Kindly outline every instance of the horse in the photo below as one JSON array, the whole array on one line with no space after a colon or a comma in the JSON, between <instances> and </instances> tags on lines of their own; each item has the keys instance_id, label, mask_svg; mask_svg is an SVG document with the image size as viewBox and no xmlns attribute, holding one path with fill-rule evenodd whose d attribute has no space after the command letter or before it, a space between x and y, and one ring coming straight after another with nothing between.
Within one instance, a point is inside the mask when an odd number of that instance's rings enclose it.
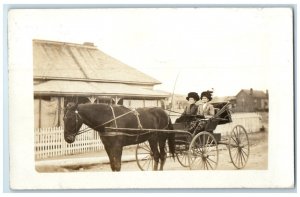
<instances>
[{"instance_id":1,"label":"horse","mask_svg":"<svg viewBox=\"0 0 300 197\"><path fill-rule=\"evenodd\" d=\"M160 161L160 170L162 170L166 160L166 154L165 149L166 141L168 141L169 150L173 157L175 156L175 134L172 132L159 132L159 129L164 130L174 130L170 119L166 112L161 108L157 107L149 108L139 108L135 110L132 110L123 106L118 105L98 104L68 104L66 110L63 120L64 120L64 138L67 143L73 143L76 137L80 132L80 127L84 124L98 132L103 143L110 162L111 170L114 171L121 171L121 160L123 147L129 145L137 144L148 140L151 150L153 154L154 162L153 170L158 170L159 159ZM107 127L126 128L132 128L137 133L127 132L126 131L118 132L108 131ZM142 129L155 129L155 132L146 132Z\"/></svg>"}]
</instances>

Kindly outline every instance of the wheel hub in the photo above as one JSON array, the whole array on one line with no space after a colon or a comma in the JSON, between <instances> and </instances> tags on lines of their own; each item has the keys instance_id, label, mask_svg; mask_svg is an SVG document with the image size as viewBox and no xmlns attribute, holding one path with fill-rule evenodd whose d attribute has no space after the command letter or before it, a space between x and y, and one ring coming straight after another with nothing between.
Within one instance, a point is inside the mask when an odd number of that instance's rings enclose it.
<instances>
[{"instance_id":1,"label":"wheel hub","mask_svg":"<svg viewBox=\"0 0 300 197\"><path fill-rule=\"evenodd\" d=\"M202 159L207 159L208 157L208 156L205 152L202 156Z\"/></svg>"}]
</instances>

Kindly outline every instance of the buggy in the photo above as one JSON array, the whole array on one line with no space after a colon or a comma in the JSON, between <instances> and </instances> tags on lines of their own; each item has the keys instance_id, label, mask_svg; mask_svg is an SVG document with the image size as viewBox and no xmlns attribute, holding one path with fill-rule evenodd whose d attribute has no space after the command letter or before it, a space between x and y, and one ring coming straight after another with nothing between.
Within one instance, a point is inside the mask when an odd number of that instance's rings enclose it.
<instances>
[{"instance_id":1,"label":"buggy","mask_svg":"<svg viewBox=\"0 0 300 197\"><path fill-rule=\"evenodd\" d=\"M229 110L230 103L213 103L216 113L211 119L202 119L197 116L190 116L188 121L173 124L174 130L170 131L175 133L175 152L177 160L183 167L187 167L193 170L213 170L217 168L219 159L219 146L224 145L227 147L232 164L238 169L242 169L246 166L250 152L249 139L245 128L241 125L235 125L229 135L223 136L219 133L215 133L214 131L218 125L232 122L230 108ZM141 170L152 170L153 159L150 147L145 141L144 143L138 144L136 150L136 160L138 165ZM206 121L206 126L204 131L190 131L189 126L191 121ZM160 131L163 132L171 132L169 131Z\"/></svg>"}]
</instances>

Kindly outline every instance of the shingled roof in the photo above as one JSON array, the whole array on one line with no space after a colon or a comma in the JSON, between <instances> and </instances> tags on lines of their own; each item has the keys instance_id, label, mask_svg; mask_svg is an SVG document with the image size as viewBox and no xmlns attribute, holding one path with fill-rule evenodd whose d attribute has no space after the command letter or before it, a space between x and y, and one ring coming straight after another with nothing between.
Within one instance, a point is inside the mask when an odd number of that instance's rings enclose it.
<instances>
[{"instance_id":1,"label":"shingled roof","mask_svg":"<svg viewBox=\"0 0 300 197\"><path fill-rule=\"evenodd\" d=\"M73 80L107 82L116 82L120 83L153 85L162 83L157 80L125 64L101 51L91 43L79 44L40 40L33 40L33 57L34 79L48 79Z\"/></svg>"}]
</instances>

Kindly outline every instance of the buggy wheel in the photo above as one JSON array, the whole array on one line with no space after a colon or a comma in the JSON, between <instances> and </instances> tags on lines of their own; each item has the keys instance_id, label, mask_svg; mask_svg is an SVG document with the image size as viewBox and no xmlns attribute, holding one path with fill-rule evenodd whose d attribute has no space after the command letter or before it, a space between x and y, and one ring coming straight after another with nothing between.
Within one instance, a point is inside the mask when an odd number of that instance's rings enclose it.
<instances>
[{"instance_id":1,"label":"buggy wheel","mask_svg":"<svg viewBox=\"0 0 300 197\"><path fill-rule=\"evenodd\" d=\"M238 169L244 168L248 160L250 153L250 149L248 136L246 131L244 127L240 125L238 125L234 127L230 135L229 144L229 154L232 162L234 166Z\"/></svg>"},{"instance_id":2,"label":"buggy wheel","mask_svg":"<svg viewBox=\"0 0 300 197\"><path fill-rule=\"evenodd\" d=\"M218 151L218 146L217 142L215 138L211 133L205 131L197 134L193 139L190 145L189 150L189 166L191 170L213 170L217 168L219 152Z\"/></svg>"},{"instance_id":3,"label":"buggy wheel","mask_svg":"<svg viewBox=\"0 0 300 197\"><path fill-rule=\"evenodd\" d=\"M137 164L140 169L140 170L145 171L152 171L154 166L154 161L153 154L150 147L149 143L146 140L146 142L138 144L136 150L136 158Z\"/></svg>"},{"instance_id":4,"label":"buggy wheel","mask_svg":"<svg viewBox=\"0 0 300 197\"><path fill-rule=\"evenodd\" d=\"M189 143L190 141L175 140L176 157L181 166L185 167L189 167L189 161L188 157L189 157L188 153L189 147Z\"/></svg>"}]
</instances>

